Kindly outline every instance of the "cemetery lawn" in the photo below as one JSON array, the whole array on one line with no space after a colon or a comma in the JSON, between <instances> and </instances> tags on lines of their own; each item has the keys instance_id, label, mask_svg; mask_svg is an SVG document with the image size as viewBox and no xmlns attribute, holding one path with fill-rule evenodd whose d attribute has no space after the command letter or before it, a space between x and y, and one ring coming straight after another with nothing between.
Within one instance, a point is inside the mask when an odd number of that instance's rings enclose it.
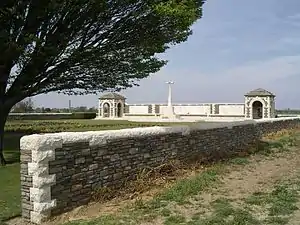
<instances>
[{"instance_id":1,"label":"cemetery lawn","mask_svg":"<svg viewBox=\"0 0 300 225\"><path fill-rule=\"evenodd\" d=\"M19 147L20 137L28 134L39 133L73 131L85 131L108 130L112 130L137 127L158 126L166 126L175 125L175 123L166 123L131 122L122 120L119 121L115 120L60 120L26 120L20 121L14 120L16 121L8 121L5 128L4 147L4 154L8 162L8 164L4 167L0 167L0 222L16 216L20 215L21 211L20 194L20 174L19 155L20 157ZM190 123L176 123L177 124L192 124Z\"/></svg>"}]
</instances>

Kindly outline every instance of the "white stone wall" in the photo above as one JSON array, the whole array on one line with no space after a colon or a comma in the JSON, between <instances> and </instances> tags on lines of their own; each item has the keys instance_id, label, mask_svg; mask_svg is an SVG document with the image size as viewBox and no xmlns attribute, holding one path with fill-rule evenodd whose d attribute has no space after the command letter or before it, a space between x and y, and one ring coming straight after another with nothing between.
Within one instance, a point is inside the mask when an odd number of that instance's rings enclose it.
<instances>
[{"instance_id":1,"label":"white stone wall","mask_svg":"<svg viewBox=\"0 0 300 225\"><path fill-rule=\"evenodd\" d=\"M244 115L244 104L219 104L219 114L222 115Z\"/></svg>"},{"instance_id":2,"label":"white stone wall","mask_svg":"<svg viewBox=\"0 0 300 225\"><path fill-rule=\"evenodd\" d=\"M148 114L148 105L129 105L129 114Z\"/></svg>"},{"instance_id":3,"label":"white stone wall","mask_svg":"<svg viewBox=\"0 0 300 225\"><path fill-rule=\"evenodd\" d=\"M175 114L179 114L183 115L187 114L191 115L196 114L205 114L210 113L210 105L176 105L175 104L174 109Z\"/></svg>"},{"instance_id":4,"label":"white stone wall","mask_svg":"<svg viewBox=\"0 0 300 225\"><path fill-rule=\"evenodd\" d=\"M219 109L219 111L218 115L222 116L223 115L225 116L230 115L235 116L244 115L244 104L226 104L228 103L212 104L208 103L206 104L174 104L173 106L175 114L182 115L207 115L213 114L214 110L214 105L218 105ZM136 115L141 114L149 114L148 111L148 105L129 105L129 115L131 114ZM167 109L167 105L160 104L159 107L159 114L165 114L165 113ZM155 106L155 104L151 104L152 106L152 114L154 114Z\"/></svg>"}]
</instances>

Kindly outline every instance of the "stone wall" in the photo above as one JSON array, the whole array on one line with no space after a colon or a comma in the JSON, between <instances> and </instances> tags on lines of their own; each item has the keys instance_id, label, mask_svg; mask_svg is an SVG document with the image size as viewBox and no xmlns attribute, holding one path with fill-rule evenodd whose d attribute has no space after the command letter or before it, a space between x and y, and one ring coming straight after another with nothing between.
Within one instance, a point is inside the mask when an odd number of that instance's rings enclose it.
<instances>
[{"instance_id":1,"label":"stone wall","mask_svg":"<svg viewBox=\"0 0 300 225\"><path fill-rule=\"evenodd\" d=\"M203 103L199 104L172 104L174 109L175 114L184 116L182 115L190 116L188 115L201 116L207 116L208 114L214 116L232 116L230 117L238 116L245 117L244 110L244 103ZM125 106L128 107L128 112L126 112L126 116L142 115L145 116L153 116L156 114L164 114L168 107L167 104L129 104ZM154 109L156 110L150 110L150 108Z\"/></svg>"},{"instance_id":2,"label":"stone wall","mask_svg":"<svg viewBox=\"0 0 300 225\"><path fill-rule=\"evenodd\" d=\"M123 185L125 181L133 179L140 169L146 167L155 167L168 160L173 159L188 160L196 157L206 161L213 159L215 160L231 156L241 151L245 151L265 134L283 129L297 127L300 123L300 118L279 118L275 119L263 120L258 122L250 121L216 124L202 123L189 126L140 128L111 131L84 132L78 133L74 132L26 136L21 139L21 165L22 217L37 224L54 215L62 213L89 202L94 191L102 187L118 187Z\"/></svg>"}]
</instances>

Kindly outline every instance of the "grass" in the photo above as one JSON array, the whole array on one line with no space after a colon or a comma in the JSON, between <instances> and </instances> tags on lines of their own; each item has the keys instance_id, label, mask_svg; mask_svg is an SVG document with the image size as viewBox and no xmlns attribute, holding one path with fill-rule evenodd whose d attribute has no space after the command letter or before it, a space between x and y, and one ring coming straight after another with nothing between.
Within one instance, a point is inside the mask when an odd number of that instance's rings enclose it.
<instances>
[{"instance_id":1,"label":"grass","mask_svg":"<svg viewBox=\"0 0 300 225\"><path fill-rule=\"evenodd\" d=\"M1 187L0 196L0 222L3 220L19 215L21 211L20 204L20 179L19 175L20 167L18 163L14 163L16 164L12 164L5 166L7 167L0 168L0 183Z\"/></svg>"},{"instance_id":2,"label":"grass","mask_svg":"<svg viewBox=\"0 0 300 225\"><path fill-rule=\"evenodd\" d=\"M208 217L203 219L199 217L194 219L188 224L193 225L246 225L259 225L260 223L251 213L246 210L242 209L235 209L231 204L228 199L218 199L212 203L212 207L213 213L209 216Z\"/></svg>"},{"instance_id":3,"label":"grass","mask_svg":"<svg viewBox=\"0 0 300 225\"><path fill-rule=\"evenodd\" d=\"M220 164L215 164L212 168L205 171L189 179L184 179L177 182L177 183L167 190L159 195L155 200L156 201L164 202L165 201L172 201L180 204L185 202L184 201L189 197L195 195L202 191L206 188L219 181L219 176L221 172L221 168Z\"/></svg>"},{"instance_id":4,"label":"grass","mask_svg":"<svg viewBox=\"0 0 300 225\"><path fill-rule=\"evenodd\" d=\"M237 157L235 158L234 158L228 161L230 162L230 163L238 165L246 165L246 164L250 163L249 159L245 157L244 158L242 157Z\"/></svg>"},{"instance_id":5,"label":"grass","mask_svg":"<svg viewBox=\"0 0 300 225\"><path fill-rule=\"evenodd\" d=\"M112 130L129 128L140 127L159 126L182 125L188 125L192 122L181 122L177 123L161 122L157 123L153 122L134 122L123 120L24 120L22 121L9 121L6 123L5 132L32 133L48 133L70 131L87 131L108 130Z\"/></svg>"},{"instance_id":6,"label":"grass","mask_svg":"<svg viewBox=\"0 0 300 225\"><path fill-rule=\"evenodd\" d=\"M294 180L289 182L283 181L276 185L271 192L257 192L245 199L243 203L238 206L233 206L230 199L220 198L211 203L211 208L212 212L211 215L202 217L193 217L191 221L186 224L193 225L263 225L269 224L276 225L283 225L288 224L290 216L298 209L296 204L299 200L299 192L300 188L299 184L300 176ZM265 215L256 216L262 212L265 212ZM250 206L258 206L255 210Z\"/></svg>"},{"instance_id":7,"label":"grass","mask_svg":"<svg viewBox=\"0 0 300 225\"><path fill-rule=\"evenodd\" d=\"M20 202L21 197L20 196L20 168L19 159L20 155L19 148L19 140L22 134L17 134L9 133L11 134L6 133L4 141L4 155L8 163L5 167L0 167L0 183L1 187L0 196L0 222L15 216L20 215L21 211Z\"/></svg>"},{"instance_id":8,"label":"grass","mask_svg":"<svg viewBox=\"0 0 300 225\"><path fill-rule=\"evenodd\" d=\"M265 214L264 224L276 224L280 225L287 224L289 220L289 216L291 216L298 208L296 204L299 200L300 194L299 196L300 184L299 186L300 177L296 177L295 180L287 182L283 181L275 186L271 192L265 192L255 193L244 200L245 204L258 206L256 210L266 211Z\"/></svg>"}]
</instances>

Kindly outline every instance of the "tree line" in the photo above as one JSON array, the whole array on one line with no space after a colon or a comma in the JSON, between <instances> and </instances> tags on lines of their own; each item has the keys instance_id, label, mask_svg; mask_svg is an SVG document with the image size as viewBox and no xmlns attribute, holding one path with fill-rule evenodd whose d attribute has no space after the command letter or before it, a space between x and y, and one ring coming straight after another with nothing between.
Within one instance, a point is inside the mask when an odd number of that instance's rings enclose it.
<instances>
[{"instance_id":1,"label":"tree line","mask_svg":"<svg viewBox=\"0 0 300 225\"><path fill-rule=\"evenodd\" d=\"M59 108L39 107L35 107L34 104L33 100L30 98L28 98L18 103L12 108L11 113L62 113L81 112L96 112L99 110L95 107L91 107L89 108L85 106L74 107L68 108Z\"/></svg>"}]
</instances>

